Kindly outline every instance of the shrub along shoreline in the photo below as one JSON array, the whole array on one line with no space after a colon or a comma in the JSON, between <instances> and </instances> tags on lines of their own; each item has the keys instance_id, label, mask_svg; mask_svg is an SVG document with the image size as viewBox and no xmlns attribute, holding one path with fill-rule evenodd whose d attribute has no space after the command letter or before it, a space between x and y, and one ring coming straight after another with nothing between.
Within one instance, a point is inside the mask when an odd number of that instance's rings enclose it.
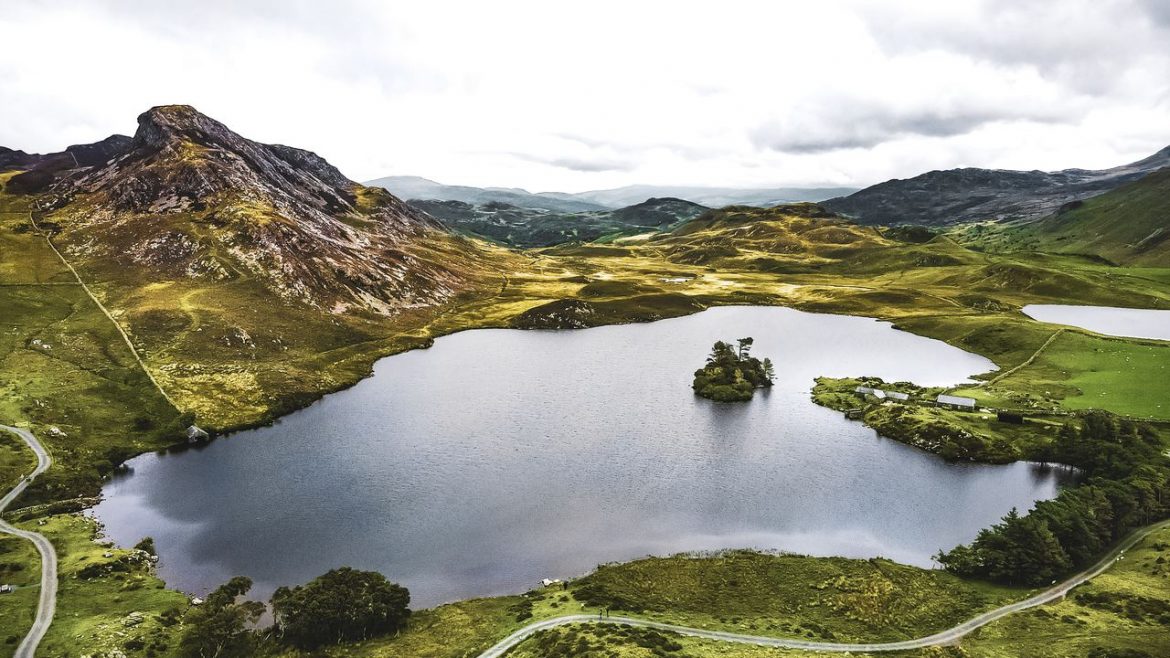
<instances>
[{"instance_id":1,"label":"shrub along shoreline","mask_svg":"<svg viewBox=\"0 0 1170 658\"><path fill-rule=\"evenodd\" d=\"M1022 459L1074 467L1083 475L1077 485L1062 489L1055 499L1037 502L1027 515L1013 509L1000 522L981 531L972 543L941 551L936 558L947 570L957 575L1009 585L1038 586L1047 584L1093 563L1114 543L1134 530L1170 517L1170 463L1161 431L1152 423L1128 419L1106 411L1092 410L1043 419L1043 426L1014 413L1016 422L1000 425L997 432L1013 431L1014 442L988 431L997 421L985 422L985 412L956 412L941 410L927 402L944 389L925 389L903 382L890 384L875 378L849 379L819 378L812 395L816 403L850 413L883 436L938 454L951 461L1005 463ZM860 399L854 388L860 384L914 395L908 403L877 403L872 399ZM1055 438L1048 438L1043 430L1056 429Z\"/></svg>"}]
</instances>

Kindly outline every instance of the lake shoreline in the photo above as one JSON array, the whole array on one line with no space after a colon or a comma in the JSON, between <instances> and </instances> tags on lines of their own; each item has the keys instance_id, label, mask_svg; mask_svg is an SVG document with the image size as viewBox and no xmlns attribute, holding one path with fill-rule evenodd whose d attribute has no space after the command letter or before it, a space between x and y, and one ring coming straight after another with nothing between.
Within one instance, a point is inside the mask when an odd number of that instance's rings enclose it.
<instances>
[{"instance_id":1,"label":"lake shoreline","mask_svg":"<svg viewBox=\"0 0 1170 658\"><path fill-rule=\"evenodd\" d=\"M664 436L687 437L687 432L698 432L690 441L688 449L680 444L677 447L685 448L662 465L669 473L673 468L688 473L699 464L706 463L718 454L725 453L727 463L719 467L731 469L748 482L784 482L792 479L774 474L744 475L756 467L743 471L735 460L735 452L717 448L712 455L705 454L716 446L704 447L714 436L704 439L708 432L730 432L732 436L743 436L751 450L780 450L777 440L796 440L772 438L766 429L775 425L786 433L800 433L801 423L816 422L818 427L827 423L836 430L817 429L817 436L837 436L846 424L835 413L826 413L808 401L807 387L817 373L823 372L823 361L829 354L819 354L812 348L825 334L839 337L849 348L843 352L832 354L832 368L865 369L863 362L870 361L883 372L905 373L907 377L915 372L934 373L932 381L937 384L963 382L973 372L981 372L993 365L987 359L967 353L941 342L900 331L890 331L891 323L864 317L812 313L781 307L722 307L691 316L664 321L662 325L609 325L593 328L590 332L518 332L513 330L488 330L478 334L477 332L461 332L436 344L442 348L439 352L413 351L395 357L406 361L378 362L376 378L366 379L362 385L349 391L342 397L328 396L317 404L283 419L276 425L258 430L248 443L213 441L191 455L145 456L129 465L138 472L139 482L147 483L174 468L195 469L196 474L206 466L223 472L224 476L208 475L202 478L205 482L222 482L216 485L199 485L206 491L197 495L198 498L214 497L214 492L224 488L234 492L238 478L226 474L233 472L227 465L234 464L251 474L245 480L255 480L258 475L263 483L269 477L257 470L278 470L287 481L296 484L298 493L307 483L310 490L295 495L306 500L292 507L322 507L317 514L332 515L332 505L318 502L331 496L324 490L313 494L320 486L315 482L324 478L327 482L339 477L345 482L355 479L379 490L386 466L367 473L368 468L358 468L355 472L332 476L335 457L328 456L338 450L353 451L359 455L379 455L393 444L409 439L402 448L394 449L394 460L404 464L402 467L391 467L390 472L397 473L387 481L391 483L408 483L416 480L406 469L420 469L428 474L428 480L459 481L501 459L490 448L498 439L494 438L484 444L489 436L523 437L514 448L524 455L528 467L544 472L551 470L550 475L554 480L565 479L565 491L579 492L580 486L592 487L577 480L594 481L588 474L603 464L611 464L603 469L606 472L615 472L611 465L630 462L629 448L648 441L636 450L648 452L656 463L662 456L678 450L662 452L658 444ZM788 379L767 399L759 400L737 410L698 399L689 388L690 363L682 363L677 357L680 349L704 354L709 343L708 338L725 332L745 333L758 326L766 330L757 334L757 344L763 347L769 339L789 352L787 356L782 356L778 370ZM672 553L679 551L758 547L759 548L777 548L800 553L814 553L823 555L846 555L855 557L883 556L911 564L928 565L928 556L941 547L966 540L966 534L939 540L937 544L932 540L914 554L916 557L907 559L906 547L892 551L880 548L880 543L871 545L865 542L877 541L876 539L866 539L860 544L850 541L852 548L815 548L809 541L826 541L813 538L820 535L809 535L807 538L767 538L743 534L746 531L719 527L740 517L736 513L724 514L721 511L710 518L724 520L712 526L696 517L692 531L701 533L694 542L647 544L644 548L625 548L613 552L604 551L604 545L596 546L597 555L578 562L578 565L567 570L551 565L535 569L537 573L557 575L578 572L597 562L626 560L640 555ZM589 429L606 425L634 428L638 425L628 425L627 421L601 421L613 414L604 399L592 400L585 406L586 413L598 414L595 420L572 419L541 405L548 405L546 398L559 387L551 383L563 376L555 372L572 373L573 377L587 376L588 383L576 385L592 391L598 390L595 385L616 386L615 391L629 391L628 393L614 392L607 397L618 396L621 400L635 392L645 393L642 397L652 405L648 410L638 407L638 413L646 418L664 420L686 410L682 418L689 418L690 415L699 414L689 421L670 420L665 427L646 430L649 434L639 434L635 444L625 445L625 442L603 431L604 438L598 443L598 436L591 434L587 442L594 447L585 455L565 456L575 465L561 475L552 475L565 467L556 447L567 441L566 445L580 445L580 438L557 438L556 443L544 447L545 440L539 438L548 430L541 429L559 425L560 420L589 432ZM865 452L877 450L874 456L863 461L877 460L861 472L892 470L890 476L880 478L888 483L881 486L888 490L889 482L929 482L936 477L929 474L948 467L938 458L909 446L883 440L875 444L867 437L872 437L871 429L847 430L848 444ZM376 411L381 416L392 410L394 415L399 415L403 409L412 409L423 403L427 408L449 409L456 400L477 407L486 400L475 401L486 394L491 399L504 396L504 405L490 415L476 420L467 429L451 426L451 422L462 422L443 415L437 417L428 412L424 418L400 420L390 422L393 427L414 428L402 431L422 432L416 439L399 434L384 435L379 425L364 426L362 422L382 422L344 420L368 414L363 409L378 410L387 400L395 400L386 411ZM615 381L603 363L596 360L595 353L613 353L612 360L629 365L640 373L642 367L627 359L643 351L632 346L649 341L657 343L667 335L673 341L661 346L663 354L653 354L640 357L661 364L653 368L669 367L673 375L665 375L652 368L644 376L619 375ZM364 501L352 512L353 517L380 517L390 512L395 524L418 524L409 516L397 518L412 508L411 498L403 499L397 493L381 504L378 497L371 501ZM782 456L762 458L765 467L787 468L793 459L812 459L808 464L825 463L825 457L798 457L809 450L837 450L829 447L842 439L825 444L826 439L801 439L801 441L813 441L794 453L791 446ZM105 501L95 512L106 524L111 536L124 543L126 538L118 535L118 523L105 516L111 505L122 505L111 492L122 490L123 492L135 491L136 484L127 485L127 479L119 478L107 485ZM507 360L509 367L524 365L517 371L503 370L509 373L506 379L515 383L501 388L500 383L481 389L474 383L486 376L496 381L500 374L492 359L521 359L520 361ZM470 457L435 463L427 455L447 444L464 446L456 450L458 454L478 455L472 461L457 467ZM668 508L653 513L653 508L647 508L648 519L660 519L675 533L691 526L691 520L680 525L680 519L671 520L673 512ZM1004 471L986 471L988 478L992 473L1002 473L1003 482L1018 481L1031 469L1028 465L986 466L992 469L1009 468ZM483 498L483 493L460 493L465 487L457 487L453 492L448 486L417 500L442 500L444 497L466 495L469 499ZM215 513L197 511L193 504L165 514L166 518L189 519L193 522L205 514ZM624 489L620 484L616 489L611 482L585 497L616 495L619 501L627 496L619 493ZM530 494L540 500L551 501L565 494L558 489L543 491L539 487ZM944 533L974 532L979 528L967 528L966 531L946 523L924 523ZM185 476L172 473L164 478L171 482L172 494L185 490ZM523 415L523 419L512 416L512 404L521 404L520 400L544 400L540 405L532 406L531 402L523 402L522 405L531 412ZM431 373L430 368L420 364L459 363L458 370ZM524 509L524 498L510 499L508 503L489 503L493 508ZM657 540L653 526L631 536L642 536L640 541L664 541L668 534ZM139 533L155 535L164 556L169 553L165 538L161 541L149 525L144 525ZM648 376L658 382L652 390L658 393L643 391L641 377ZM589 397L583 393L557 393L548 399L561 399L567 395L578 401ZM916 349L920 358L909 363L897 354L905 354L906 349ZM837 527L831 514L819 521L816 527L827 526ZM260 519L272 514L257 507L247 514ZM1011 505L1006 504L982 521L992 522ZM778 521L768 526L779 530L794 527L790 522ZM217 530L215 543L232 541L230 535ZM504 474L515 471L510 456L501 466ZM235 494L240 500L255 500L259 492ZM150 501L160 497L143 491L133 497ZM1038 496L1044 498L1055 495L1054 485L1044 484L1046 493ZM1037 498L1029 497L1011 503L1027 507ZM1005 493L1015 491L1017 486L991 485ZM273 466L253 464L257 459L278 460ZM682 509L702 509L711 503L700 503L697 507L681 502ZM940 480L940 487L966 471L960 471ZM793 418L804 418L810 413L809 420L783 422L790 414L799 413ZM674 499L665 493L653 493L654 499L663 501ZM915 475L893 476L892 473L914 468ZM562 351L574 345L587 352L576 354ZM155 513L143 510L133 516L146 519ZM625 346L615 350L605 347L614 340ZM887 352L876 346L886 344L900 346ZM475 523L468 527L469 536L478 536ZM475 593L475 591L439 600L455 600ZM930 504L931 509L944 504L945 496ZM566 538L583 528L565 528ZM481 426L489 428L483 438L476 438ZM406 548L387 549L392 556L403 552ZM179 587L190 589L183 579L174 582ZM554 524L539 532L542 535L553 532ZM539 559L529 555L527 561L537 566ZM553 364L553 373L544 373L547 364ZM973 470L958 480L976 477ZM457 528L472 521L452 522ZM863 356L863 360L855 362L849 355ZM410 484L409 487L425 486L429 490L431 484ZM717 482L729 482L730 472ZM255 484L258 488L277 486L274 484ZM836 504L872 504L848 503L850 496ZM870 337L867 339L847 337L856 334ZM227 504L207 503L214 509ZM433 514L433 511L420 509L416 513ZM305 434L306 428L313 428L311 438ZM196 496L195 490L178 498ZM695 494L678 492L684 501L687 496ZM266 530L266 533L280 535L280 531ZM646 521L638 521L634 525L641 528ZM305 454L320 453L318 457L306 457ZM792 359L801 354L798 366ZM651 490L656 491L661 484L653 484ZM349 500L349 495L338 496L342 500ZM392 522L381 518L377 524ZM462 558L453 561L454 564L464 563ZM492 479L512 476L492 475ZM747 489L754 492L759 486L752 486ZM542 390L539 398L530 397ZM506 527L508 522L501 520L501 527ZM897 362L896 371L888 371ZM659 480L650 480L641 488ZM832 539L834 542L846 541L842 538ZM518 484L522 489L533 485ZM829 491L837 487L824 485ZM512 591L489 589L478 591ZM528 385L537 388L527 392ZM804 491L815 491L802 485ZM768 353L773 354L773 347L768 347ZM383 461L374 456L374 463ZM487 450L482 456L476 451ZM771 417L764 425L758 424ZM683 423L678 428L671 424ZM449 544L444 539L439 545ZM329 552L322 546L320 552ZM941 358L945 353L950 360ZM156 471L159 475L146 475ZM512 423L522 423L513 428ZM445 389L453 389L448 395ZM378 566L376 564L354 566ZM760 494L752 493L753 499ZM601 477L600 482L609 482ZM684 410L677 405L683 403ZM546 521L552 523L553 516ZM515 439L506 442L511 445ZM612 506L607 513L613 513Z\"/></svg>"}]
</instances>

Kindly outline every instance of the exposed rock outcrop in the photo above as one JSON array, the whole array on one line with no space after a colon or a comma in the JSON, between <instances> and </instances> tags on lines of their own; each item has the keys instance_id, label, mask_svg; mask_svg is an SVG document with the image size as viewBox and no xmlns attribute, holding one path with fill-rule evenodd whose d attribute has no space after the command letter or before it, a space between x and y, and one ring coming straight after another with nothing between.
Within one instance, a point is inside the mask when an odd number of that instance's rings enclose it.
<instances>
[{"instance_id":1,"label":"exposed rock outcrop","mask_svg":"<svg viewBox=\"0 0 1170 658\"><path fill-rule=\"evenodd\" d=\"M155 107L140 116L134 137L114 136L95 144L71 147L61 154L33 156L32 169L12 178L13 191L35 194L37 205L60 230L58 242L81 263L90 268L148 268L156 278L253 279L289 303L301 303L334 313L358 311L387 315L406 309L443 303L466 288L481 267L479 250L472 242L449 234L440 223L381 189L359 186L317 154L283 145L268 145L248 140L190 106ZM16 163L22 157L15 152L0 152L0 157Z\"/></svg>"}]
</instances>

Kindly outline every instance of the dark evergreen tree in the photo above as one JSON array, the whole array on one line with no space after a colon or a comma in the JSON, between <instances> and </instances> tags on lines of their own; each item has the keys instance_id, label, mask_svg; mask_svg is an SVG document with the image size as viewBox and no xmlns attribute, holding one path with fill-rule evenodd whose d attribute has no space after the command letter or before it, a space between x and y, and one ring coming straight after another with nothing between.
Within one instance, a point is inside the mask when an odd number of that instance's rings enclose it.
<instances>
[{"instance_id":1,"label":"dark evergreen tree","mask_svg":"<svg viewBox=\"0 0 1170 658\"><path fill-rule=\"evenodd\" d=\"M749 337L737 340L738 349L734 349L730 344L720 341L715 343L704 367L695 372L692 387L698 395L718 401L746 401L751 399L756 388L772 386L774 376L771 363L767 358L762 362L757 358L749 356L753 339Z\"/></svg>"},{"instance_id":2,"label":"dark evergreen tree","mask_svg":"<svg viewBox=\"0 0 1170 658\"><path fill-rule=\"evenodd\" d=\"M1157 432L1150 425L1119 419L1106 412L1092 411L1083 414L1079 428L1070 423L1061 428L1048 453L1053 460L1080 468L1085 481L1078 486L1064 489L1056 499L1039 502L1028 516L1021 517L1014 510L1002 522L983 531L969 546L961 546L936 556L945 567L955 573L1011 583L1034 585L1044 584L1076 567L1088 566L1112 543L1136 528L1170 517L1170 462L1165 455Z\"/></svg>"},{"instance_id":3,"label":"dark evergreen tree","mask_svg":"<svg viewBox=\"0 0 1170 658\"><path fill-rule=\"evenodd\" d=\"M276 590L271 601L278 626L283 638L299 648L312 649L323 645L365 639L395 631L404 627L410 614L409 606L410 596L408 589L389 581L379 573L343 567L328 572L305 585L291 588L283 587Z\"/></svg>"},{"instance_id":4,"label":"dark evergreen tree","mask_svg":"<svg viewBox=\"0 0 1170 658\"><path fill-rule=\"evenodd\" d=\"M258 620L265 610L263 603L252 601L239 601L252 587L251 579L244 577L234 577L209 595L203 604L192 609L185 618L185 630L179 641L179 655L183 658L242 658L256 655L257 637L248 628Z\"/></svg>"}]
</instances>

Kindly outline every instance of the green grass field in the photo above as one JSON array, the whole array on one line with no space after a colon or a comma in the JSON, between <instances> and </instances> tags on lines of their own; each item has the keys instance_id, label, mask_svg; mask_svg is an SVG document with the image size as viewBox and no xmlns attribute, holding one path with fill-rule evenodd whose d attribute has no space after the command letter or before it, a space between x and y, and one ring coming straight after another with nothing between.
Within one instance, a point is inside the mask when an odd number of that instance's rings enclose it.
<instances>
[{"instance_id":1,"label":"green grass field","mask_svg":"<svg viewBox=\"0 0 1170 658\"><path fill-rule=\"evenodd\" d=\"M21 439L6 431L0 431L0 491L7 491L17 484L22 476L29 474L36 466L36 459Z\"/></svg>"},{"instance_id":2,"label":"green grass field","mask_svg":"<svg viewBox=\"0 0 1170 658\"><path fill-rule=\"evenodd\" d=\"M650 619L691 626L752 634L839 641L888 641L914 638L944 629L982 611L1024 596L1025 591L961 580L941 571L924 570L879 559L816 558L737 551L702 559L685 556L645 559L623 564L606 565L575 583L577 598Z\"/></svg>"},{"instance_id":3,"label":"green grass field","mask_svg":"<svg viewBox=\"0 0 1170 658\"><path fill-rule=\"evenodd\" d=\"M520 596L470 600L417 613L411 620L409 630L398 636L325 650L327 656L406 658L460 658L476 655L521 626L541 619L596 610L597 596L620 597L641 611L621 613L629 616L753 634L848 641L898 639L928 634L983 610L1026 595L1025 591L962 581L942 572L918 569L882 560L856 560L765 554L737 551L703 558L684 556L646 559L624 564L604 566L589 576L570 583L568 591L555 586ZM593 643L629 656L651 655L642 653L622 653L623 636L587 628L581 632L599 637ZM560 655L532 651L528 643L516 650L518 656ZM703 643L724 651L735 646ZM296 652L279 654L291 658Z\"/></svg>"},{"instance_id":4,"label":"green grass field","mask_svg":"<svg viewBox=\"0 0 1170 658\"><path fill-rule=\"evenodd\" d=\"M0 535L0 584L10 584L16 589L13 593L0 595L0 656L11 656L20 640L31 626L39 592L40 571L40 560L35 548L28 541L7 535Z\"/></svg>"},{"instance_id":5,"label":"green grass field","mask_svg":"<svg viewBox=\"0 0 1170 658\"><path fill-rule=\"evenodd\" d=\"M92 519L78 514L61 514L23 523L24 527L40 532L52 542L58 554L59 572L58 613L37 654L59 658L79 658L86 655L111 655L117 650L133 655L172 655L179 619L188 606L186 595L166 589L164 583L153 575L151 565L139 551L116 548L96 541L97 525ZM6 627L0 633L10 632Z\"/></svg>"},{"instance_id":6,"label":"green grass field","mask_svg":"<svg viewBox=\"0 0 1170 658\"><path fill-rule=\"evenodd\" d=\"M958 394L969 394L987 400L1002 398L1056 402L1066 408L1075 410L1096 408L1141 418L1170 419L1170 344L1164 342L1112 339L1066 330L1031 363L999 381L987 390L962 389Z\"/></svg>"},{"instance_id":7,"label":"green grass field","mask_svg":"<svg viewBox=\"0 0 1170 658\"><path fill-rule=\"evenodd\" d=\"M4 325L0 337L0 422L11 424L28 423L53 454L55 466L37 480L22 500L25 504L96 493L102 476L127 457L181 441L175 410L164 400L140 369L110 323L77 286L0 286L0 307L5 308ZM21 470L27 462L27 454L15 466L8 463L8 452L0 452L4 471Z\"/></svg>"}]
</instances>

